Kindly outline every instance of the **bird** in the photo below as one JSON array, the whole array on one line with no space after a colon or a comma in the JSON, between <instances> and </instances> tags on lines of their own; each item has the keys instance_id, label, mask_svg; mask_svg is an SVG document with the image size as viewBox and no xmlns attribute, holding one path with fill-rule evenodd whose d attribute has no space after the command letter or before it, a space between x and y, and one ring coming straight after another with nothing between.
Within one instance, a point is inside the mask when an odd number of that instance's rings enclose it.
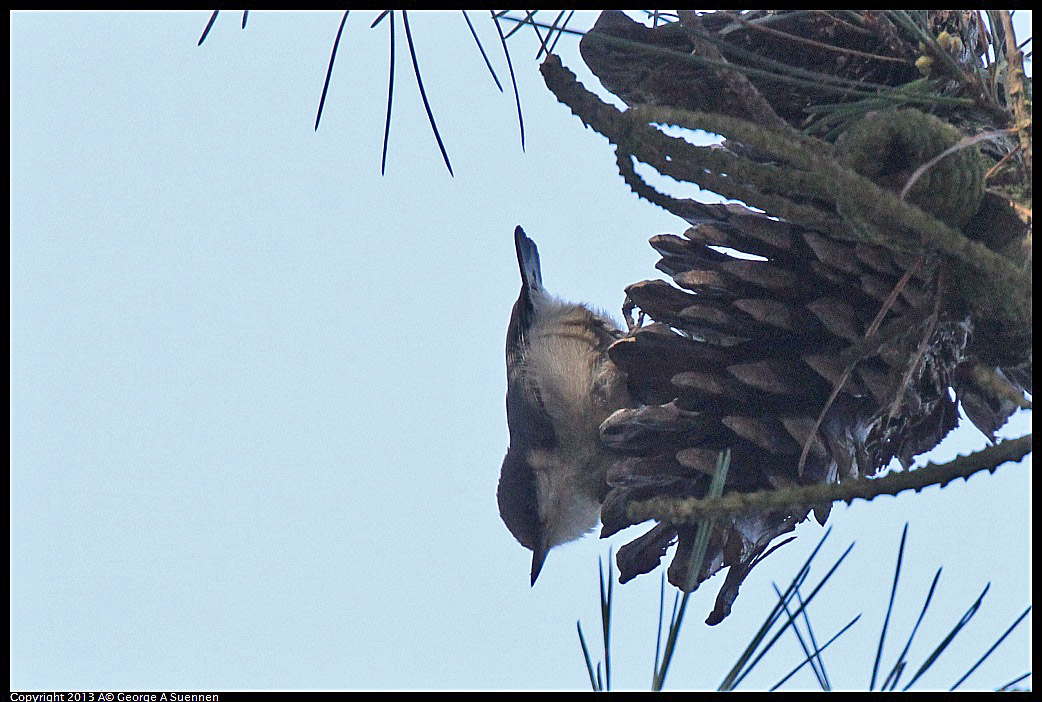
<instances>
[{"instance_id":1,"label":"bird","mask_svg":"<svg viewBox=\"0 0 1042 702\"><path fill-rule=\"evenodd\" d=\"M535 583L551 548L577 539L597 527L602 502L608 491L606 475L615 457L599 441L599 427L607 417L630 402L625 377L608 357L607 348L625 334L610 318L583 304L567 302L548 293L542 283L539 253L535 244L518 225L513 233L521 278L521 290L510 317L506 341L508 449L503 461L497 493L501 518L517 541L532 551L531 584Z\"/></svg>"}]
</instances>

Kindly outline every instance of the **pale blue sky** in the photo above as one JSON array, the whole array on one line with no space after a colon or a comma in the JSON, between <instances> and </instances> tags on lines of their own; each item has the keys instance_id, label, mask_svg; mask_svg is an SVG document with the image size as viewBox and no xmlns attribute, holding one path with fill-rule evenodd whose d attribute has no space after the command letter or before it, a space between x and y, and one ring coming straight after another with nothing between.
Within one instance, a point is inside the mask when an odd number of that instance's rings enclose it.
<instances>
[{"instance_id":1,"label":"pale blue sky","mask_svg":"<svg viewBox=\"0 0 1042 702\"><path fill-rule=\"evenodd\" d=\"M507 441L503 349L507 319L519 285L511 233L521 223L540 246L548 288L618 314L625 284L659 276L648 237L685 229L683 222L632 195L616 172L612 147L556 102L539 77L531 35L510 40L525 114L526 152L521 152L509 76L488 15L472 15L507 91L497 92L458 12L409 14L425 84L456 174L446 173L417 94L400 24L395 113L386 176L379 174L387 75L386 26L368 30L375 12L351 13L319 129L312 126L339 14L253 12L242 31L239 13L222 13L203 47L195 46L210 12L179 13L15 13L11 15L11 684L13 689L582 688L589 686L574 626L580 618L594 646L598 642L597 561L609 545L591 537L552 552L536 587L528 585L529 556L499 520L494 492ZM861 611L862 619L825 657L836 687L866 688L902 525L911 524L888 664L897 653L938 566L944 569L934 603L911 654L918 664L990 581L983 608L920 685L947 689L1030 603L1030 465L1025 463L948 486L834 509L817 579L852 540L858 544L812 610L820 641ZM730 618L713 629L702 624L720 583L716 577L693 598L667 688L716 687L772 603L771 581L784 586L825 530L811 522L748 578ZM659 572L616 588L614 686L647 689L654 650ZM963 687L995 687L1030 670L1030 626L1025 622ZM798 644L787 636L745 687L770 686L798 661ZM936 452L940 459L984 446L973 428L956 431ZM601 88L579 62L574 38L564 37L557 52L590 88ZM1007 427L1009 436L1030 431L1030 412ZM790 687L815 687L807 670Z\"/></svg>"}]
</instances>

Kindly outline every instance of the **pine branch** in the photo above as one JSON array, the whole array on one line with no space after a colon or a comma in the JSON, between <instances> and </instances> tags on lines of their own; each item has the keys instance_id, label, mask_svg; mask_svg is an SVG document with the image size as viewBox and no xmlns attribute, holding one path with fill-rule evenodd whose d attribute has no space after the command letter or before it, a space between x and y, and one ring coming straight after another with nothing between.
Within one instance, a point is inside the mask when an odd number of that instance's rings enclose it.
<instances>
[{"instance_id":1,"label":"pine branch","mask_svg":"<svg viewBox=\"0 0 1042 702\"><path fill-rule=\"evenodd\" d=\"M960 456L947 463L939 464L930 463L919 469L894 473L872 480L854 480L836 484L822 484L750 493L732 493L716 499L693 499L653 498L648 500L631 502L627 508L628 516L636 522L651 519L677 524L698 522L705 519L718 519L725 516L742 513L763 513L775 511L788 511L829 502L841 501L849 504L856 499L871 500L880 495L894 495L910 489L917 491L935 485L944 486L958 478L967 479L975 473L985 470L992 472L1002 463L1019 461L1032 450L1032 436L1008 440L966 456Z\"/></svg>"}]
</instances>

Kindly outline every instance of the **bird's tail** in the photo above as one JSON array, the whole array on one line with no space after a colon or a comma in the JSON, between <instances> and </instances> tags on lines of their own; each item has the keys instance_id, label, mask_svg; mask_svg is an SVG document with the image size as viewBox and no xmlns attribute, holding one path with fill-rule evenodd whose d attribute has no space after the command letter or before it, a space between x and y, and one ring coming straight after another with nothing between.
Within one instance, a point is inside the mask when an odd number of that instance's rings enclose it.
<instances>
[{"instance_id":1,"label":"bird's tail","mask_svg":"<svg viewBox=\"0 0 1042 702\"><path fill-rule=\"evenodd\" d=\"M539 253L535 243L525 233L521 226L517 226L514 233L515 245L523 286L538 290L542 289Z\"/></svg>"}]
</instances>

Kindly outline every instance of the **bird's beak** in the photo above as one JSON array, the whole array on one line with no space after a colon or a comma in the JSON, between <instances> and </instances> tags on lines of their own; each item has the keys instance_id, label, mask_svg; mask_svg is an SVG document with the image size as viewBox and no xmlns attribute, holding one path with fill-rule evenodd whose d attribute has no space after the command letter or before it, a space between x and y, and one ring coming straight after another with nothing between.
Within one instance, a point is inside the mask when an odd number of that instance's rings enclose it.
<instances>
[{"instance_id":1,"label":"bird's beak","mask_svg":"<svg viewBox=\"0 0 1042 702\"><path fill-rule=\"evenodd\" d=\"M533 555L531 573L531 583L533 587L546 559L549 549L542 545L538 545L533 551Z\"/></svg>"}]
</instances>

